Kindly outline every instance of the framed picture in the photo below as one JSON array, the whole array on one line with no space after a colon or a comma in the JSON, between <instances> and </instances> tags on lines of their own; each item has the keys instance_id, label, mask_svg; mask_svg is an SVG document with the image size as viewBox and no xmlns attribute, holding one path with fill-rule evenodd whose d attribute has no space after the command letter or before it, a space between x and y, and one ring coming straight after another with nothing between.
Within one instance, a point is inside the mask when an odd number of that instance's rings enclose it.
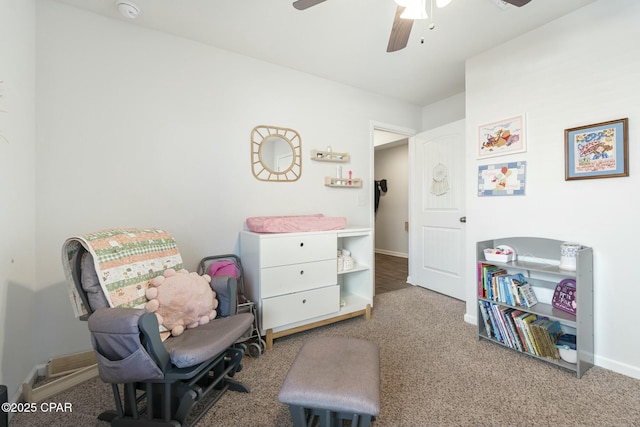
<instances>
[{"instance_id":1,"label":"framed picture","mask_svg":"<svg viewBox=\"0 0 640 427\"><path fill-rule=\"evenodd\" d=\"M525 123L525 119L524 114L502 120L478 126L478 158L483 158L511 154L526 152Z\"/></svg>"},{"instance_id":2,"label":"framed picture","mask_svg":"<svg viewBox=\"0 0 640 427\"><path fill-rule=\"evenodd\" d=\"M565 180L589 179L598 178L623 177L629 175L628 166L628 118L616 120L568 129L565 130Z\"/></svg>"},{"instance_id":3,"label":"framed picture","mask_svg":"<svg viewBox=\"0 0 640 427\"><path fill-rule=\"evenodd\" d=\"M524 195L526 184L526 161L520 161L507 163L488 165L483 165L479 166L478 177L478 196L503 196Z\"/></svg>"}]
</instances>

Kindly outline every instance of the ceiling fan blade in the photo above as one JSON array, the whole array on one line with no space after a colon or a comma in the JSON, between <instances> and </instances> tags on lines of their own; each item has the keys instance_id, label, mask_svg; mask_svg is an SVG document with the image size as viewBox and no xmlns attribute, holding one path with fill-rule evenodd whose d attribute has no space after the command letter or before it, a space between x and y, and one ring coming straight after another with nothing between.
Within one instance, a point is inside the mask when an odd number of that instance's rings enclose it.
<instances>
[{"instance_id":1,"label":"ceiling fan blade","mask_svg":"<svg viewBox=\"0 0 640 427\"><path fill-rule=\"evenodd\" d=\"M395 15L387 48L387 52L392 52L400 50L406 47L408 42L413 23L413 20L400 18L400 15L404 12L405 7L398 6Z\"/></svg>"},{"instance_id":2,"label":"ceiling fan blade","mask_svg":"<svg viewBox=\"0 0 640 427\"><path fill-rule=\"evenodd\" d=\"M519 7L521 7L525 5L531 1L532 0L502 0L506 3Z\"/></svg>"},{"instance_id":3,"label":"ceiling fan blade","mask_svg":"<svg viewBox=\"0 0 640 427\"><path fill-rule=\"evenodd\" d=\"M309 8L325 1L326 0L298 0L293 2L294 9L295 8L299 10L303 10Z\"/></svg>"}]
</instances>

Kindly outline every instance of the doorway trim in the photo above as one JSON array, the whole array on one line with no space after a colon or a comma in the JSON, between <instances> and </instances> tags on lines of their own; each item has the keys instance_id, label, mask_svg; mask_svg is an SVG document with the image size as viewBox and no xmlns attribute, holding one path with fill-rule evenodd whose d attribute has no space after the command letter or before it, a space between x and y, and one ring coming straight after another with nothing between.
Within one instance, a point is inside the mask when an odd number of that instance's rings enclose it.
<instances>
[{"instance_id":1,"label":"doorway trim","mask_svg":"<svg viewBox=\"0 0 640 427\"><path fill-rule=\"evenodd\" d=\"M371 120L370 125L370 145L369 184L374 182L375 178L374 170L375 166L375 139L376 131L388 132L404 136L408 139L408 153L411 153L415 142L414 136L419 132L414 129ZM375 221L373 184L368 186L370 191L369 200L369 207L370 217L369 222L371 225L373 242L372 249L374 251L373 258L375 261ZM412 200L412 193L411 182L409 181L407 190L408 192L408 209L410 209ZM409 233L409 237L408 258L411 259L411 233ZM409 174L411 174L413 168L408 155L407 162L409 169ZM375 265L374 267L374 275L375 273ZM409 277L406 279L409 281Z\"/></svg>"}]
</instances>

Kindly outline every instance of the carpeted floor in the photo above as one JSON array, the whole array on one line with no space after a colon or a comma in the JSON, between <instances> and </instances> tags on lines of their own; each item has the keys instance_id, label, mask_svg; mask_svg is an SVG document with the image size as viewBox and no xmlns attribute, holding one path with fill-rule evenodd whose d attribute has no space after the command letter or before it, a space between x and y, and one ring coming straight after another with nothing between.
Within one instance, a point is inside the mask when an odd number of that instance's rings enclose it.
<instances>
[{"instance_id":1,"label":"carpeted floor","mask_svg":"<svg viewBox=\"0 0 640 427\"><path fill-rule=\"evenodd\" d=\"M596 367L589 370L580 380L573 373L476 338L476 328L463 322L464 303L421 288L410 288L377 295L371 321L357 318L277 340L272 350L256 359L245 358L244 369L235 377L252 388L250 394L227 392L200 422L198 426L292 426L287 407L278 402L277 395L287 370L302 344L311 337L333 335L363 338L379 344L381 352L381 414L374 423L374 427L399 426L640 426L640 381ZM60 394L49 400L59 403L72 402L73 413L50 413L20 414L13 417L9 426L107 426L95 418L97 414L113 405L109 387L95 378L72 390Z\"/></svg>"}]
</instances>

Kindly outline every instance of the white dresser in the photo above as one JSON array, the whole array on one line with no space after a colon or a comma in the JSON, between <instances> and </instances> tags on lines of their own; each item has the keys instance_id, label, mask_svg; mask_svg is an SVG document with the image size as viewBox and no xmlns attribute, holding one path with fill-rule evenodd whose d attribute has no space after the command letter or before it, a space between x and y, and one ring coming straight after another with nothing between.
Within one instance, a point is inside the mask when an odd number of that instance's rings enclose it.
<instances>
[{"instance_id":1,"label":"white dresser","mask_svg":"<svg viewBox=\"0 0 640 427\"><path fill-rule=\"evenodd\" d=\"M371 228L350 228L342 230L316 232L263 234L246 231L241 232L240 249L245 281L245 290L247 297L256 303L261 334L265 336L267 350L272 347L274 339L294 333L361 315L370 318L374 290L373 277L373 246ZM349 250L354 261L353 269L337 272L337 249Z\"/></svg>"}]
</instances>

